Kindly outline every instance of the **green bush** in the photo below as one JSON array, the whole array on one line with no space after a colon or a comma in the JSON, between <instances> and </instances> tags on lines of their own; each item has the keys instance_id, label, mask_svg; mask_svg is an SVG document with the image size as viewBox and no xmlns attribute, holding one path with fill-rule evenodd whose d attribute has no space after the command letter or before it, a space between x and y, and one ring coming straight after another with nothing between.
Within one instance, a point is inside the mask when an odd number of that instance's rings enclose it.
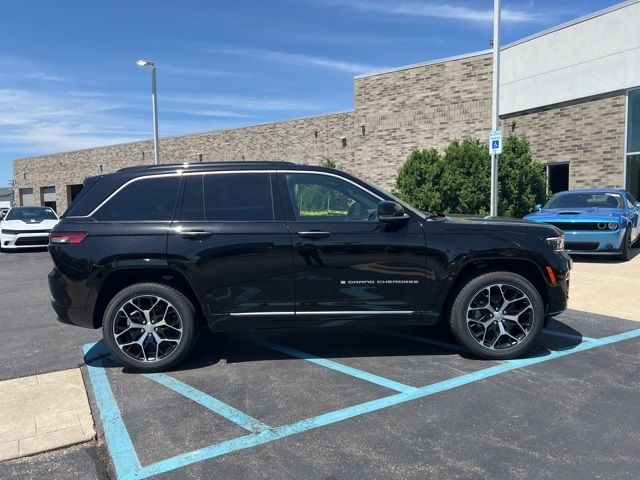
<instances>
[{"instance_id":1,"label":"green bush","mask_svg":"<svg viewBox=\"0 0 640 480\"><path fill-rule=\"evenodd\" d=\"M490 194L490 157L487 145L476 139L468 139L461 142L452 141L441 156L435 149L413 150L400 170L396 182L395 193L402 199L422 210L445 213L481 215L489 214ZM503 150L499 164L499 215L511 217L521 217L533 210L536 203L543 203L546 199L546 174L543 166L532 159L529 143L524 136L512 135L505 139Z\"/></svg>"}]
</instances>

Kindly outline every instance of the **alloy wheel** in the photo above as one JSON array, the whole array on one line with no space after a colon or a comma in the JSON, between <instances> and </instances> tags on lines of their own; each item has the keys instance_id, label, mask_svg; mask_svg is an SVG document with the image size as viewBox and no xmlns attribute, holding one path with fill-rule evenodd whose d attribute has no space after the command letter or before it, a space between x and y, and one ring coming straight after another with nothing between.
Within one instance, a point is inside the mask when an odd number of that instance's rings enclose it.
<instances>
[{"instance_id":1,"label":"alloy wheel","mask_svg":"<svg viewBox=\"0 0 640 480\"><path fill-rule=\"evenodd\" d=\"M466 324L469 331L474 339L485 348L492 350L503 350L513 348L525 340L531 331L534 320L534 308L531 300L520 288L504 283L496 283L482 288L473 295L467 307Z\"/></svg>"},{"instance_id":2,"label":"alloy wheel","mask_svg":"<svg viewBox=\"0 0 640 480\"><path fill-rule=\"evenodd\" d=\"M116 344L126 355L137 361L144 362L153 362L164 359L173 353L179 344L182 338L183 327L182 320L176 308L168 300L156 295L142 295L127 300L117 311L113 324L113 333Z\"/></svg>"}]
</instances>

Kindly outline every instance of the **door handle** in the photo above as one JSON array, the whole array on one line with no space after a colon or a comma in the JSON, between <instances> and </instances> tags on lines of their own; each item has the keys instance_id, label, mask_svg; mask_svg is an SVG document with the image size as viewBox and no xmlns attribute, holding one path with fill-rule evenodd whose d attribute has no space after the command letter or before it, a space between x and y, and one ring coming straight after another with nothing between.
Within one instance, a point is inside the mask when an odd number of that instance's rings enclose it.
<instances>
[{"instance_id":1,"label":"door handle","mask_svg":"<svg viewBox=\"0 0 640 480\"><path fill-rule=\"evenodd\" d=\"M180 237L185 238L192 239L207 238L211 236L213 232L201 230L185 230L183 231L179 231L177 232Z\"/></svg>"},{"instance_id":2,"label":"door handle","mask_svg":"<svg viewBox=\"0 0 640 480\"><path fill-rule=\"evenodd\" d=\"M310 231L302 231L298 232L298 235L303 238L307 238L316 239L329 237L331 234L331 232L323 231L312 230Z\"/></svg>"}]
</instances>

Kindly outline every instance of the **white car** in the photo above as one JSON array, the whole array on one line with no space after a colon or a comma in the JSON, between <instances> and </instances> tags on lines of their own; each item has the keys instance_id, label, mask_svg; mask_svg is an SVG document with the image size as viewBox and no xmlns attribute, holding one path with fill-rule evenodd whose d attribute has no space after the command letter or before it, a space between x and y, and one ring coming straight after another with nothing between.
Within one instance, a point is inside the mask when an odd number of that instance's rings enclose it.
<instances>
[{"instance_id":1,"label":"white car","mask_svg":"<svg viewBox=\"0 0 640 480\"><path fill-rule=\"evenodd\" d=\"M48 207L12 207L0 223L0 247L2 250L9 249L30 248L47 246L49 240L48 237L50 231L59 221L58 217L54 211Z\"/></svg>"}]
</instances>

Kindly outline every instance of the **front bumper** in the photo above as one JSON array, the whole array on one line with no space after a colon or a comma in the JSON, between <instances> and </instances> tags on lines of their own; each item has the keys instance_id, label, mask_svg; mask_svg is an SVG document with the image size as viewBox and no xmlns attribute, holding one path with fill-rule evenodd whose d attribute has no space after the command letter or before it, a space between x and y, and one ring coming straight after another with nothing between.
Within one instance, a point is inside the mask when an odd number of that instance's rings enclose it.
<instances>
[{"instance_id":1,"label":"front bumper","mask_svg":"<svg viewBox=\"0 0 640 480\"><path fill-rule=\"evenodd\" d=\"M556 275L556 282L554 285L550 285L548 289L548 295L549 299L547 317L555 316L567 309L568 305L570 278L570 273L568 272L564 275Z\"/></svg>"},{"instance_id":2,"label":"front bumper","mask_svg":"<svg viewBox=\"0 0 640 480\"><path fill-rule=\"evenodd\" d=\"M612 231L564 231L566 252L572 255L586 254L589 255L617 254L622 250L625 233L625 229L620 229Z\"/></svg>"},{"instance_id":3,"label":"front bumper","mask_svg":"<svg viewBox=\"0 0 640 480\"><path fill-rule=\"evenodd\" d=\"M0 246L4 249L12 249L29 248L46 247L49 242L48 233L21 233L19 234L0 234Z\"/></svg>"}]
</instances>

